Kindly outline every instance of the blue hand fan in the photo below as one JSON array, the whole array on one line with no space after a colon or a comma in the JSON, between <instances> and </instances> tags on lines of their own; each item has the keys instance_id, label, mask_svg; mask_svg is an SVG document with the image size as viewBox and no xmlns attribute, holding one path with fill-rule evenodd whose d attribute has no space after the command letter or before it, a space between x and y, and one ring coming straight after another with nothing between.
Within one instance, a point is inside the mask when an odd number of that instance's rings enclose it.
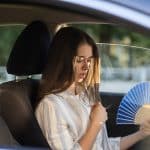
<instances>
[{"instance_id":1,"label":"blue hand fan","mask_svg":"<svg viewBox=\"0 0 150 150\"><path fill-rule=\"evenodd\" d=\"M136 85L130 90L129 91L123 98L118 109L117 116L116 120L117 124L140 124L144 121L148 119L150 119L150 83L148 82L143 82Z\"/></svg>"}]
</instances>

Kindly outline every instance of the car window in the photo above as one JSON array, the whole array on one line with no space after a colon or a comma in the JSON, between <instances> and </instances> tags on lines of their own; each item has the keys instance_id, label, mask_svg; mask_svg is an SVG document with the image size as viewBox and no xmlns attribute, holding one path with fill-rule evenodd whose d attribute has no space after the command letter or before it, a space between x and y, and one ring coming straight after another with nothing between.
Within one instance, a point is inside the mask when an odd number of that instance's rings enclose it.
<instances>
[{"instance_id":1,"label":"car window","mask_svg":"<svg viewBox=\"0 0 150 150\"><path fill-rule=\"evenodd\" d=\"M102 64L101 73L101 82L100 91L118 93L125 93L136 84L139 82L150 81L150 75L149 77L150 71L150 50L149 48L139 47L128 45L117 44L103 43L98 43L97 45L99 49L101 60L101 66Z\"/></svg>"},{"instance_id":2,"label":"car window","mask_svg":"<svg viewBox=\"0 0 150 150\"><path fill-rule=\"evenodd\" d=\"M0 83L8 81L14 79L14 76L9 74L7 74L6 67L6 65L9 55L14 43L16 40L18 36L25 26L23 25L1 25L0 28Z\"/></svg>"},{"instance_id":3,"label":"car window","mask_svg":"<svg viewBox=\"0 0 150 150\"><path fill-rule=\"evenodd\" d=\"M81 29L88 33L91 37L95 39L97 46L99 50L102 68L101 69L101 78L100 91L104 92L119 93L127 93L133 86L139 82L148 81L150 81L149 72L150 74L150 42L148 36L135 32L128 30L130 29L120 27L113 24L75 24L71 25Z\"/></svg>"}]
</instances>

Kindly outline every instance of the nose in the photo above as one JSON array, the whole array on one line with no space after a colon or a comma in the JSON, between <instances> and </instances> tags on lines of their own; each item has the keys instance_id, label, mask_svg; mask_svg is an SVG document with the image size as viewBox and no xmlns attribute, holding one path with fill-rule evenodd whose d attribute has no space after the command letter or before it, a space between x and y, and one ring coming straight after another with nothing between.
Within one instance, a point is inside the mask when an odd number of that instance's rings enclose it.
<instances>
[{"instance_id":1,"label":"nose","mask_svg":"<svg viewBox=\"0 0 150 150\"><path fill-rule=\"evenodd\" d=\"M88 70L90 66L89 62L86 61L88 60L85 60L82 67L83 70Z\"/></svg>"}]
</instances>

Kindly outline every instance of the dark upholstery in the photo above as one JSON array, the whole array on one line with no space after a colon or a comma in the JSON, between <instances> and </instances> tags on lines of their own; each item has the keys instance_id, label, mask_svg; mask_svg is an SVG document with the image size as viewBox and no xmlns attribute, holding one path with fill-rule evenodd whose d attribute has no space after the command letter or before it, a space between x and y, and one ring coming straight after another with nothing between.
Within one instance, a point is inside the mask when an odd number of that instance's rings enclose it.
<instances>
[{"instance_id":1,"label":"dark upholstery","mask_svg":"<svg viewBox=\"0 0 150 150\"><path fill-rule=\"evenodd\" d=\"M18 147L18 142L13 138L11 133L10 130L9 130L7 125L1 116L0 117L0 146L6 146L7 145L12 146L16 146L17 145Z\"/></svg>"},{"instance_id":2,"label":"dark upholstery","mask_svg":"<svg viewBox=\"0 0 150 150\"><path fill-rule=\"evenodd\" d=\"M39 147L49 147L47 141L43 135L41 130L35 117L34 110L34 105L36 100L38 89L39 84L39 80L29 79L23 79L25 80L12 81L6 82L0 85L0 115L6 123L13 136L21 145ZM43 22L39 21L34 21L25 28L18 38L13 48L8 61L7 65L7 69L8 73L19 76L23 75L27 75L38 74L42 73L47 58L47 54L50 42L50 34L47 27Z\"/></svg>"},{"instance_id":3,"label":"dark upholstery","mask_svg":"<svg viewBox=\"0 0 150 150\"><path fill-rule=\"evenodd\" d=\"M0 115L2 116L6 123L14 138L22 145L31 146L46 147L48 146L46 141L44 137L43 136L38 124L34 115L33 109L31 104L32 102L36 97L37 92L38 88L38 81L30 79L26 79L28 80L24 80L17 82L9 82L5 83L0 86ZM31 101L31 103L30 104L30 99Z\"/></svg>"},{"instance_id":4,"label":"dark upholstery","mask_svg":"<svg viewBox=\"0 0 150 150\"><path fill-rule=\"evenodd\" d=\"M47 55L48 49L50 42L51 37L50 36L48 29L45 24L40 21L34 21L25 28L19 36L14 45L9 57L7 64L7 72L10 74L19 75L17 76L27 75L40 74L42 71L44 67Z\"/></svg>"}]
</instances>

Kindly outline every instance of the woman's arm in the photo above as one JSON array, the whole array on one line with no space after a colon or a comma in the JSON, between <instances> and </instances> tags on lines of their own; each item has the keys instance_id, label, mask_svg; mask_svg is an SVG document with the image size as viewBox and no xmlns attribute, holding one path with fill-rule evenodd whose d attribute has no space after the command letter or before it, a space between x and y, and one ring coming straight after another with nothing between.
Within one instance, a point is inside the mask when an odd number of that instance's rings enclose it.
<instances>
[{"instance_id":1,"label":"woman's arm","mask_svg":"<svg viewBox=\"0 0 150 150\"><path fill-rule=\"evenodd\" d=\"M125 150L132 146L133 145L137 142L141 140L142 139L144 138L142 137L140 132L139 131L137 132L132 134L121 138L120 144L120 148L121 150Z\"/></svg>"},{"instance_id":2,"label":"woman's arm","mask_svg":"<svg viewBox=\"0 0 150 150\"><path fill-rule=\"evenodd\" d=\"M96 139L96 137L101 128L102 128L103 124L90 124L87 129L85 133L81 138L79 141L79 143L82 148L82 150L91 150L92 147Z\"/></svg>"},{"instance_id":3,"label":"woman's arm","mask_svg":"<svg viewBox=\"0 0 150 150\"><path fill-rule=\"evenodd\" d=\"M137 142L141 140L150 135L150 120L145 122L140 126L140 130L135 133L132 134L121 138L120 144L120 148L121 150L125 150L132 146L133 145Z\"/></svg>"},{"instance_id":4,"label":"woman's arm","mask_svg":"<svg viewBox=\"0 0 150 150\"><path fill-rule=\"evenodd\" d=\"M79 143L82 148L82 150L91 150L92 147L96 139L97 135L101 129L103 125L103 124L107 119L107 113L105 109L100 103L96 103L92 108L91 110L90 117L89 125L85 133L81 138L79 141Z\"/></svg>"}]
</instances>

